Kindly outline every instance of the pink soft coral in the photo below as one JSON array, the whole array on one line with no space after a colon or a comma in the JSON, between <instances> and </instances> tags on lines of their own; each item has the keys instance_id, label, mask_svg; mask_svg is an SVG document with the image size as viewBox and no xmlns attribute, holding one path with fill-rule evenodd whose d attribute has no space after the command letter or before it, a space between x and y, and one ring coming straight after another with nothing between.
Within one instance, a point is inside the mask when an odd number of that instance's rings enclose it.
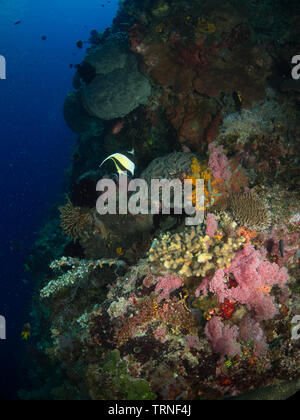
<instances>
[{"instance_id":1,"label":"pink soft coral","mask_svg":"<svg viewBox=\"0 0 300 420\"><path fill-rule=\"evenodd\" d=\"M160 294L158 298L158 303L162 301L164 299L168 299L171 292L181 287L182 283L182 279L175 275L168 273L163 277L151 277L151 282L145 282L144 280L144 286L146 287L150 287L156 283L155 293L160 293Z\"/></svg>"},{"instance_id":2,"label":"pink soft coral","mask_svg":"<svg viewBox=\"0 0 300 420\"><path fill-rule=\"evenodd\" d=\"M225 325L220 317L213 317L206 325L205 331L207 339L208 339L214 351L217 353L231 357L235 356L241 352L240 345L236 342L239 334L239 330L237 326L233 326Z\"/></svg>"},{"instance_id":3,"label":"pink soft coral","mask_svg":"<svg viewBox=\"0 0 300 420\"><path fill-rule=\"evenodd\" d=\"M265 355L268 350L268 346L266 342L264 332L261 326L258 322L251 318L251 317L248 313L243 319L239 327L239 340L246 342L252 342L254 345L254 353L257 357L261 357Z\"/></svg>"},{"instance_id":4,"label":"pink soft coral","mask_svg":"<svg viewBox=\"0 0 300 420\"><path fill-rule=\"evenodd\" d=\"M218 223L215 215L211 213L208 213L206 219L206 235L213 237L218 227Z\"/></svg>"},{"instance_id":5,"label":"pink soft coral","mask_svg":"<svg viewBox=\"0 0 300 420\"><path fill-rule=\"evenodd\" d=\"M210 157L209 158L209 167L213 176L215 179L224 180L229 180L231 177L231 172L229 169L229 162L227 156L224 154L222 145L217 147L215 142L211 142L209 146Z\"/></svg>"},{"instance_id":6,"label":"pink soft coral","mask_svg":"<svg viewBox=\"0 0 300 420\"><path fill-rule=\"evenodd\" d=\"M242 250L237 252L229 268L222 269L218 269L212 279L206 278L197 290L195 295L199 296L200 292L206 294L210 291L216 295L219 301L223 303L225 299L247 305L248 309L255 311L256 320L265 320L272 319L278 312L273 298L270 294L272 287L276 285L283 289L289 277L286 268L281 268L275 263L271 263L265 260L266 254L266 249L256 250L252 245L248 245ZM234 287L231 280L229 281L230 277L234 279Z\"/></svg>"}]
</instances>

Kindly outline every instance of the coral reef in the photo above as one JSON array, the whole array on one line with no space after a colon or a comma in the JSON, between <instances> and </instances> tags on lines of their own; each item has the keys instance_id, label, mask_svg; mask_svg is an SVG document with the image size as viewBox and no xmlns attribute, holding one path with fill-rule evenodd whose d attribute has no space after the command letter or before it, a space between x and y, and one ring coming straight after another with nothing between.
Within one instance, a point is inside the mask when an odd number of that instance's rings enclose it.
<instances>
[{"instance_id":1,"label":"coral reef","mask_svg":"<svg viewBox=\"0 0 300 420\"><path fill-rule=\"evenodd\" d=\"M281 2L250 2L211 0L123 0L111 27L104 32L92 31L84 60L76 68L73 83L75 90L67 95L63 114L69 127L79 135L68 174L67 203L51 214L51 218L41 231L28 261L35 285L31 316L31 335L30 342L32 391L22 390L19 395L25 399L161 400L285 399L300 389L299 378L300 347L291 330L300 306L299 261L300 234L299 153L299 90L290 80L290 57L299 52L298 3L292 0L288 9ZM195 205L197 180L204 180L204 220L199 226L185 227L183 215L172 214L98 215L96 182L104 178L114 179L118 193L122 188L109 166L99 168L99 164L110 154L135 149L136 176L150 183L152 179L189 180L194 187L191 199Z\"/></svg>"}]
</instances>

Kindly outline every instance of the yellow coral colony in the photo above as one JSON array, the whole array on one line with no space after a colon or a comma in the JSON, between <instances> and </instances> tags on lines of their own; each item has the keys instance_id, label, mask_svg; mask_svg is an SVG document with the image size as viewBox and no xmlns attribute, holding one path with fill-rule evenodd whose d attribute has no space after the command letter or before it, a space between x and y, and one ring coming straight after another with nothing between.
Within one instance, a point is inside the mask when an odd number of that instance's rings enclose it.
<instances>
[{"instance_id":1,"label":"yellow coral colony","mask_svg":"<svg viewBox=\"0 0 300 420\"><path fill-rule=\"evenodd\" d=\"M161 270L172 271L184 278L195 277L205 277L211 271L230 265L236 251L245 241L245 237L233 238L230 237L225 240L221 241L219 236L211 238L207 235L203 236L200 226L194 227L181 233L172 234L167 233L154 241L149 252L149 261L155 265Z\"/></svg>"}]
</instances>

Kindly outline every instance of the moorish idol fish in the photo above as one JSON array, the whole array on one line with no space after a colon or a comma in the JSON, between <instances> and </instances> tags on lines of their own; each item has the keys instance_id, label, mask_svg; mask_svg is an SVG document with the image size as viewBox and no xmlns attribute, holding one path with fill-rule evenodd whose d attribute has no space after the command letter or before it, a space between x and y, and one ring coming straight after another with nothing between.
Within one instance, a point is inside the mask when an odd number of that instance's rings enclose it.
<instances>
[{"instance_id":1,"label":"moorish idol fish","mask_svg":"<svg viewBox=\"0 0 300 420\"><path fill-rule=\"evenodd\" d=\"M135 169L134 156L134 148L133 150L123 153L115 153L109 156L101 163L100 168L107 160L112 159L117 169L119 175L124 174L122 175L127 175L128 171L133 177Z\"/></svg>"}]
</instances>

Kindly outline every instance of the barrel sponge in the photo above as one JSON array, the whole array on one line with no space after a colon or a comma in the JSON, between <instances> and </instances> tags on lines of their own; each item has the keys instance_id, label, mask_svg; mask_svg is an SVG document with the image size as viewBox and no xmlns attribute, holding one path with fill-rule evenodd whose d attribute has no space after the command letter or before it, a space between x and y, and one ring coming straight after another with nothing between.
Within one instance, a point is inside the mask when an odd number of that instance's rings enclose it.
<instances>
[{"instance_id":1,"label":"barrel sponge","mask_svg":"<svg viewBox=\"0 0 300 420\"><path fill-rule=\"evenodd\" d=\"M118 69L106 75L99 75L89 84L84 86L82 90L82 98L85 107L90 114L104 120L108 120L125 116L142 104L146 105L151 94L151 86L147 79L138 70L135 64L130 71L126 71Z\"/></svg>"},{"instance_id":2,"label":"barrel sponge","mask_svg":"<svg viewBox=\"0 0 300 420\"><path fill-rule=\"evenodd\" d=\"M129 53L127 43L123 40L121 40L116 37L110 37L105 43L95 48L91 48L88 50L84 60L85 63L88 63L94 67L97 75L101 74L104 75L108 74L117 69L124 69L129 61Z\"/></svg>"},{"instance_id":3,"label":"barrel sponge","mask_svg":"<svg viewBox=\"0 0 300 420\"><path fill-rule=\"evenodd\" d=\"M90 115L97 117L101 119L108 120L125 116L135 109L140 105L146 105L151 94L151 86L146 76L140 73L135 56L129 49L126 43L114 42L110 40L107 44L89 51L84 61L94 66L96 73L96 77L89 83L83 85L81 91L83 104Z\"/></svg>"}]
</instances>

